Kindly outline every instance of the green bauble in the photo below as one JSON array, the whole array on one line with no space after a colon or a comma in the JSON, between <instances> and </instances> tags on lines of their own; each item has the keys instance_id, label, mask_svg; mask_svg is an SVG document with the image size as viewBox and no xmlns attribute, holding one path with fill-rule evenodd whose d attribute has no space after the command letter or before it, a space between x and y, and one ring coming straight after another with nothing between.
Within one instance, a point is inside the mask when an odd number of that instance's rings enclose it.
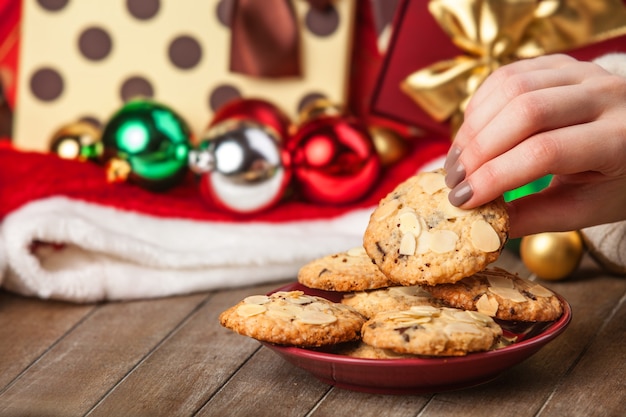
<instances>
[{"instance_id":1,"label":"green bauble","mask_svg":"<svg viewBox=\"0 0 626 417\"><path fill-rule=\"evenodd\" d=\"M552 179L552 175L549 174L530 183L504 193L504 199L508 202L540 191L547 187ZM511 239L506 242L506 247L516 253L519 253L521 240L519 239Z\"/></svg>"},{"instance_id":2,"label":"green bauble","mask_svg":"<svg viewBox=\"0 0 626 417\"><path fill-rule=\"evenodd\" d=\"M508 202L540 191L547 187L552 179L552 175L547 175L530 183L504 193L504 199Z\"/></svg>"},{"instance_id":3,"label":"green bauble","mask_svg":"<svg viewBox=\"0 0 626 417\"><path fill-rule=\"evenodd\" d=\"M125 104L108 122L102 134L102 142L104 149L104 158L107 165L107 176L110 181L128 181L153 191L163 191L182 182L188 171L188 154L190 149L191 133L187 123L170 108L150 100L134 100Z\"/></svg>"}]
</instances>

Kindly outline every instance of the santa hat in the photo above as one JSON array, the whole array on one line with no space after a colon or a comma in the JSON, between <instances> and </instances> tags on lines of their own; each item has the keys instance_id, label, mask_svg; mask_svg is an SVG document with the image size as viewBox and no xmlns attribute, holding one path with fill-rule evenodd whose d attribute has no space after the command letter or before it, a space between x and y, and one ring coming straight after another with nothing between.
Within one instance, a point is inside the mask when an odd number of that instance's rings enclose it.
<instances>
[{"instance_id":1,"label":"santa hat","mask_svg":"<svg viewBox=\"0 0 626 417\"><path fill-rule=\"evenodd\" d=\"M295 278L300 267L313 259L360 245L371 211L378 201L401 181L421 170L429 170L441 166L448 147L446 140L421 138L412 142L411 151L398 163L385 169L381 179L364 199L351 205L321 205L295 200L285 200L269 210L253 215L232 214L209 206L202 199L193 178L165 193L153 193L127 183L107 184L103 168L93 163L61 159L55 155L20 151L8 148L0 149L0 280L3 288L26 295L79 302L157 297L256 284Z\"/></svg>"}]
</instances>

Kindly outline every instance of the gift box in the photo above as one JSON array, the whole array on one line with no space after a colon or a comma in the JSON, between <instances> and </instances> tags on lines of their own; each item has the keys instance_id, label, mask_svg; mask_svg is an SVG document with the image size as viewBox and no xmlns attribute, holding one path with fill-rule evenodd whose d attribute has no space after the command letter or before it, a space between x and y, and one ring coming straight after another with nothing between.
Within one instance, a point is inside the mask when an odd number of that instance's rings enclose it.
<instances>
[{"instance_id":1,"label":"gift box","mask_svg":"<svg viewBox=\"0 0 626 417\"><path fill-rule=\"evenodd\" d=\"M319 9L304 1L275 1L283 6L284 14L277 13L277 6L267 5L273 12L267 30L285 26L295 38L288 42L277 38L277 44L295 48L297 61L280 58L270 50L269 64L284 64L283 73L259 73L254 71L258 36L244 31L264 24L262 19L243 7L253 2L218 0L184 0L173 2L144 1L106 2L95 0L68 2L23 0L20 21L19 54L14 111L13 141L17 147L27 150L48 150L48 142L55 131L65 124L84 118L103 123L128 99L135 96L146 96L167 104L183 117L196 135L200 135L217 109L234 98L268 98L293 118L310 99L324 97L340 105L346 102L350 56L356 0L338 0L330 2L327 8ZM244 30L234 36L236 21Z\"/></svg>"},{"instance_id":2,"label":"gift box","mask_svg":"<svg viewBox=\"0 0 626 417\"><path fill-rule=\"evenodd\" d=\"M515 60L550 53L563 52L581 60L590 60L610 52L626 51L626 3L621 0L542 2L531 0L511 3L510 9L504 10L504 3L497 1L478 2L472 0L456 2L434 0L429 2L401 0L395 16L393 35L373 92L371 107L372 114L426 130L449 138L453 130L450 121L448 104L440 105L435 99L449 100L451 96L460 103L452 110L462 114L462 106L483 78L498 66ZM490 44L481 45L481 38L485 32L513 40L502 52L494 52L498 44L497 39ZM501 22L488 20L495 15L503 18ZM452 84L455 76L461 77L458 84ZM488 8L499 13L487 13ZM483 30L489 24L491 31ZM419 81L414 75L419 72Z\"/></svg>"}]
</instances>

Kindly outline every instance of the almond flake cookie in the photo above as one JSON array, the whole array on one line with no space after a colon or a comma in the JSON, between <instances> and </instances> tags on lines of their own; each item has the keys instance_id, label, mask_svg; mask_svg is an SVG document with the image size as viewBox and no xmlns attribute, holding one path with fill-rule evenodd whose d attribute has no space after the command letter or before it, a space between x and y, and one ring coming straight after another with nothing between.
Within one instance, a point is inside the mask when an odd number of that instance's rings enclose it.
<instances>
[{"instance_id":1,"label":"almond flake cookie","mask_svg":"<svg viewBox=\"0 0 626 417\"><path fill-rule=\"evenodd\" d=\"M481 313L444 307L424 306L414 306L407 310L379 313L365 323L362 329L362 340L367 344L380 349L390 349L398 353L433 356L463 356L471 352L491 350L496 344L502 334L502 329L492 318Z\"/></svg>"},{"instance_id":2,"label":"almond flake cookie","mask_svg":"<svg viewBox=\"0 0 626 417\"><path fill-rule=\"evenodd\" d=\"M362 342L355 342L339 345L334 349L332 353L356 358L369 359L411 359L420 358L420 355L402 354L389 349L380 349L369 345Z\"/></svg>"},{"instance_id":3,"label":"almond flake cookie","mask_svg":"<svg viewBox=\"0 0 626 417\"><path fill-rule=\"evenodd\" d=\"M381 288L390 286L392 283L369 258L363 247L356 247L347 251L326 256L312 261L301 267L298 273L298 282L308 287L329 291L347 292Z\"/></svg>"},{"instance_id":4,"label":"almond flake cookie","mask_svg":"<svg viewBox=\"0 0 626 417\"><path fill-rule=\"evenodd\" d=\"M445 184L443 169L432 172L422 172L406 180L380 201L379 205L372 213L364 235L364 248L369 256L385 275L398 284L406 286L421 284L434 285L442 283L452 283L480 271L498 258L508 236L509 222L503 197L473 210L463 210L452 205L448 199L449 188Z\"/></svg>"},{"instance_id":5,"label":"almond flake cookie","mask_svg":"<svg viewBox=\"0 0 626 417\"><path fill-rule=\"evenodd\" d=\"M543 322L557 320L563 312L562 304L555 294L543 286L534 282L523 279L500 268L489 268L453 284L445 284L429 287L428 289L434 297L439 299L447 305L468 310L474 310L495 318L510 321Z\"/></svg>"},{"instance_id":6,"label":"almond flake cookie","mask_svg":"<svg viewBox=\"0 0 626 417\"><path fill-rule=\"evenodd\" d=\"M379 312L395 310L406 310L412 306L423 305L432 305L436 302L429 293L419 286L398 286L366 291L362 291L345 294L340 303L350 306L367 318L370 318Z\"/></svg>"},{"instance_id":7,"label":"almond flake cookie","mask_svg":"<svg viewBox=\"0 0 626 417\"><path fill-rule=\"evenodd\" d=\"M251 337L260 341L283 345L306 347L316 347L335 344L359 339L361 326L365 321L364 317L350 307L318 297L307 295L300 291L281 291L268 295L251 295L222 313L219 318L221 325L243 335Z\"/></svg>"}]
</instances>

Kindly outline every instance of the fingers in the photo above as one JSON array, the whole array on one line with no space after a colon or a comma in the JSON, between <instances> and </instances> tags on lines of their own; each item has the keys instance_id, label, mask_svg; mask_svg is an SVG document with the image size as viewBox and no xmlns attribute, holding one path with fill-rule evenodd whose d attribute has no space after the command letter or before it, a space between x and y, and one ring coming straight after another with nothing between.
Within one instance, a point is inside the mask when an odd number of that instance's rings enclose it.
<instances>
[{"instance_id":1,"label":"fingers","mask_svg":"<svg viewBox=\"0 0 626 417\"><path fill-rule=\"evenodd\" d=\"M473 96L465 112L465 121L456 135L449 159L453 160L458 148L463 149L476 138L491 121L499 115L502 110L513 101L527 94L555 87L578 85L593 74L607 74L604 70L595 64L579 62L569 56L561 55L551 55L532 59L524 60L502 67L489 76Z\"/></svg>"},{"instance_id":2,"label":"fingers","mask_svg":"<svg viewBox=\"0 0 626 417\"><path fill-rule=\"evenodd\" d=\"M501 108L500 112L483 127L473 139L471 147L461 148L463 152L462 162L467 172L472 172L483 162L495 157L514 147L527 138L539 132L588 122L598 117L604 107L602 100L589 100L589 93L586 88L567 86L561 86L552 88L543 89L517 97ZM586 103L585 107L581 108L580 103Z\"/></svg>"},{"instance_id":3,"label":"fingers","mask_svg":"<svg viewBox=\"0 0 626 417\"><path fill-rule=\"evenodd\" d=\"M468 111L476 107L480 107L485 101L489 101L487 98L497 92L501 92L504 86L517 76L537 71L558 69L579 61L569 56L560 54L555 54L529 59L521 60L505 66L498 69L486 79L472 97L468 106ZM530 82L534 82L541 83L543 79L531 79ZM526 80L520 80L523 88L523 82L529 82ZM539 83L536 88L541 88ZM516 89L513 89L514 94ZM559 83L552 85L559 85Z\"/></svg>"},{"instance_id":4,"label":"fingers","mask_svg":"<svg viewBox=\"0 0 626 417\"><path fill-rule=\"evenodd\" d=\"M583 228L604 223L609 223L624 220L624 212L623 208L626 203L626 195L623 191L626 186L626 177L613 178L609 179L602 178L597 181L586 181L585 185L577 182L559 182L558 176L551 186L539 193L515 200L510 203L508 209L510 220L509 237L517 238L532 234L549 231L564 231L579 230ZM613 195L615 198L606 198Z\"/></svg>"},{"instance_id":5,"label":"fingers","mask_svg":"<svg viewBox=\"0 0 626 417\"><path fill-rule=\"evenodd\" d=\"M594 122L580 124L538 133L519 143L514 147L468 172L467 176L458 184L452 188L449 197L452 204L465 208L476 207L496 198L505 192L531 182L548 174L565 175L589 171L608 171L616 169L615 174L619 174L618 169L624 170L619 163L619 154L623 156L625 141L616 138L616 133L620 128L618 124L611 120L599 120ZM598 151L596 141L590 139L595 135L599 137L614 138L605 140L602 145L602 151Z\"/></svg>"}]
</instances>

